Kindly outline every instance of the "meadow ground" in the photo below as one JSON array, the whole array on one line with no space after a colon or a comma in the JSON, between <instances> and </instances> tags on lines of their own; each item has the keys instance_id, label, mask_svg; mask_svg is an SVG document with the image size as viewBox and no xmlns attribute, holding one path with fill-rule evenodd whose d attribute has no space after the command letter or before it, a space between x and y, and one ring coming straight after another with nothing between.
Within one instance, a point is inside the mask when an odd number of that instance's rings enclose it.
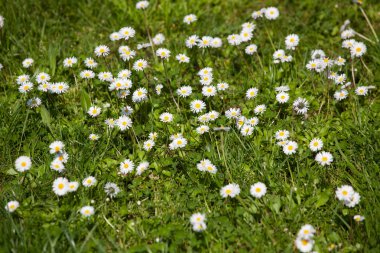
<instances>
[{"instance_id":1,"label":"meadow ground","mask_svg":"<svg viewBox=\"0 0 380 253\"><path fill-rule=\"evenodd\" d=\"M151 0L147 9L136 9L136 1L118 0L43 0L0 0L0 11L5 21L0 31L0 118L0 252L294 252L380 252L379 112L380 106L378 95L380 56L380 1L366 1L361 6L350 1L313 1L190 0L186 1ZM219 37L210 48L205 37L191 48L184 43L191 35ZM93 52L98 45L107 45L111 51L106 57L98 56ZM122 31L125 38L111 42L109 35L123 27L133 27ZM277 7L280 14L266 10L263 17L253 18L252 13L271 6ZM115 79L101 82L99 72L111 72ZM187 24L182 21L187 14L196 14L197 21ZM90 71L91 62L82 62L90 56L99 64ZM22 63L28 57L35 62L26 69ZM137 59L145 59L149 66L137 65ZM195 213L205 214L198 219L189 219ZM190 85L192 93L185 87L178 96L177 89ZM52 79L47 83L42 80L47 73ZM313 138L318 138L316 146L309 145ZM186 54L180 61L175 58L177 54ZM106 53L107 49L98 49L97 54ZM166 123L164 112L171 112Z\"/></svg>"}]
</instances>

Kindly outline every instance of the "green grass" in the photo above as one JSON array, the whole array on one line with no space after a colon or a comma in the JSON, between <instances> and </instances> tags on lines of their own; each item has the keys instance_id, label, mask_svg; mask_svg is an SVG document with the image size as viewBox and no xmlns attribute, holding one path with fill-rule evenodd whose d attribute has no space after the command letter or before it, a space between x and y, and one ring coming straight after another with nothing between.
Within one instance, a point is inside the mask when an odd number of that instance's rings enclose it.
<instances>
[{"instance_id":1,"label":"green grass","mask_svg":"<svg viewBox=\"0 0 380 253\"><path fill-rule=\"evenodd\" d=\"M364 97L356 96L352 87L349 97L339 103L332 97L338 87L325 77L308 71L305 66L313 49L323 49L332 59L340 55L348 60L342 70L352 82L351 67L347 50L341 48L340 27L346 19L350 19L352 29L376 41L359 8L349 1L267 1L227 0L151 1L147 13L147 24L150 34L162 33L167 37L163 46L172 52L166 77L161 61L153 57L151 49L139 50L135 59L143 58L149 61L150 67L145 74L132 72L133 88L164 83L163 95L157 96L150 90L151 99L142 104L133 104L130 99L120 100L98 79L87 82L79 78L79 72L85 68L82 62L86 57L94 57L100 64L95 73L108 70L104 60L96 58L93 51L96 46L107 43L113 52L107 59L113 74L131 66L116 55L120 43L135 48L138 43L148 42L143 12L135 10L135 2L118 0L56 1L0 0L6 25L0 32L0 62L5 66L0 72L0 252L293 252L296 235L302 224L312 224L317 230L314 250L325 253L333 243L337 246L334 252L380 252L380 189L379 174L380 105L377 88ZM233 106L239 106L248 118L254 116L255 105L267 104L267 111L260 117L260 123L250 138L241 136L234 123L223 116L209 126L231 126L230 132L215 132L200 136L194 130L199 124L189 109L189 102L196 98L205 100L208 110L216 110L221 113ZM230 34L240 32L240 24L253 20L250 16L253 10L275 5L280 11L280 18L274 21L257 20L252 42L257 45L265 69L260 68L259 59L244 54L245 45L229 46L225 38ZM22 95L17 90L16 77L25 73L32 75L42 71L49 73L54 81L67 81L72 88L64 95L41 94L36 88L30 94ZM371 72L367 71L359 60L355 60L355 84L379 86L380 45L355 38L366 43L368 50L363 59ZM211 99L202 98L196 73L202 67L213 67L215 83L224 81L230 84L230 89ZM52 192L52 183L59 175L81 182L88 174L98 178L98 185L89 189L80 186L77 192L59 198ZM273 64L270 37L276 49L285 48L284 39L290 33L298 34L301 40L298 48L293 52L294 62L286 64ZM120 108L128 104L136 110L132 115L134 132L108 131L104 123L105 118L118 118ZM63 141L70 156L64 174L49 169L52 158L48 150L48 145L55 140ZM185 48L184 40L191 34L217 36L223 39L223 48L206 50ZM118 165L126 157L138 162L146 159L151 165L149 171L138 177L133 175L117 176ZM334 161L330 167L322 167L314 161L314 154L308 148L309 141L317 136L324 141L324 150L333 153ZM361 196L360 204L352 209L343 206L335 197L335 189L344 184L352 185ZM296 155L286 156L276 144L274 133L280 129L288 129L299 146ZM179 85L192 85L194 93L190 98L178 100L181 108L178 113L167 86L168 78L174 91ZM136 37L126 42L110 42L107 35L125 26L136 28ZM378 34L380 29L379 1L365 1L364 9ZM307 120L293 113L291 102L299 96L307 98L311 105ZM188 218L197 211L207 215L207 230L201 233L193 232ZM168 150L169 136L181 131L190 142L181 152ZM222 199L219 193L221 187L232 182L238 183L242 191L238 199ZM111 107L96 118L90 118L86 112L88 100L84 94L88 94L92 104L110 103ZM31 156L33 163L32 170L22 174L15 171L13 162L21 155ZM290 103L281 106L276 102L274 88L280 85L290 85ZM217 175L202 174L195 166L203 158L209 158L219 169ZM153 150L147 153L137 144L134 133L141 144L152 130L160 135ZM258 181L264 182L268 188L267 196L255 200L249 193L250 185ZM109 181L117 183L122 191L115 200L107 201L103 186ZM96 214L88 219L81 217L78 210L92 199ZM27 99L37 94L43 100L43 108L29 109L26 105ZM167 126L157 119L165 110L175 114L175 122ZM75 55L80 63L71 70L63 69L62 60ZM3 207L14 198L20 202L20 207L11 215ZM253 100L244 99L245 90L256 86L261 93ZM177 53L185 53L192 59L188 65L180 65L174 58ZM198 21L189 26L182 23L183 16L191 13L198 15ZM21 63L28 56L36 60L31 70L23 69ZM102 135L97 143L87 140L90 133ZM366 220L358 224L351 218L356 214L364 215Z\"/></svg>"}]
</instances>

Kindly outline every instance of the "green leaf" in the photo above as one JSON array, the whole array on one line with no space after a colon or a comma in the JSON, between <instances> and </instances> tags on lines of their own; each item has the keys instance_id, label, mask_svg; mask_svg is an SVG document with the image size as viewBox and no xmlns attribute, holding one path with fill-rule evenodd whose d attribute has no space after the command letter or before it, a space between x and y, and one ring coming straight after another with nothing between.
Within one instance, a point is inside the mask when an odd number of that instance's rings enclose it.
<instances>
[{"instance_id":1,"label":"green leaf","mask_svg":"<svg viewBox=\"0 0 380 253\"><path fill-rule=\"evenodd\" d=\"M51 124L51 117L49 112L43 104L40 108L40 113L42 120L43 123L50 128Z\"/></svg>"},{"instance_id":2,"label":"green leaf","mask_svg":"<svg viewBox=\"0 0 380 253\"><path fill-rule=\"evenodd\" d=\"M81 91L80 101L81 99L81 105L84 111L87 112L91 105L91 100L89 95L83 88Z\"/></svg>"},{"instance_id":3,"label":"green leaf","mask_svg":"<svg viewBox=\"0 0 380 253\"><path fill-rule=\"evenodd\" d=\"M317 208L324 205L328 202L330 195L329 196L328 192L324 192L320 194L319 194L317 198L318 198L317 202L316 203L316 208Z\"/></svg>"}]
</instances>

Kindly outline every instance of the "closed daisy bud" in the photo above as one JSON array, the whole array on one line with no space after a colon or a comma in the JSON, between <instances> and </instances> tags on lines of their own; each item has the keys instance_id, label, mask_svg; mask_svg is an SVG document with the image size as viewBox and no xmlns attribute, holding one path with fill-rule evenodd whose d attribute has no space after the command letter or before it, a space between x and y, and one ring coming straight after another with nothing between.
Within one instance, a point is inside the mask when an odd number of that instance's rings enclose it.
<instances>
[{"instance_id":1,"label":"closed daisy bud","mask_svg":"<svg viewBox=\"0 0 380 253\"><path fill-rule=\"evenodd\" d=\"M7 211L11 213L15 211L19 206L19 202L15 200L13 201L11 201L6 204L5 209Z\"/></svg>"},{"instance_id":2,"label":"closed daisy bud","mask_svg":"<svg viewBox=\"0 0 380 253\"><path fill-rule=\"evenodd\" d=\"M267 190L266 184L259 182L252 185L251 184L250 192L252 196L256 198L260 198L264 196L266 194Z\"/></svg>"},{"instance_id":3,"label":"closed daisy bud","mask_svg":"<svg viewBox=\"0 0 380 253\"><path fill-rule=\"evenodd\" d=\"M21 156L17 158L15 162L15 167L17 171L22 172L29 170L30 170L31 166L32 166L32 162L30 158L31 157L25 156Z\"/></svg>"},{"instance_id":4,"label":"closed daisy bud","mask_svg":"<svg viewBox=\"0 0 380 253\"><path fill-rule=\"evenodd\" d=\"M93 207L91 206L85 206L80 209L80 213L85 217L89 217L93 215L94 213L95 212Z\"/></svg>"}]
</instances>

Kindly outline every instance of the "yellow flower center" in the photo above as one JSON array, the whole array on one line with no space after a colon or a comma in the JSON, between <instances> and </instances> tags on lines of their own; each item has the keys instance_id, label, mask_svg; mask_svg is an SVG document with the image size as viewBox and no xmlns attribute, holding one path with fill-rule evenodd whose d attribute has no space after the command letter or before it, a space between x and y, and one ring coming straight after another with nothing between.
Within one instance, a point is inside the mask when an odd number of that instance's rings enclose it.
<instances>
[{"instance_id":1,"label":"yellow flower center","mask_svg":"<svg viewBox=\"0 0 380 253\"><path fill-rule=\"evenodd\" d=\"M64 188L64 184L63 183L59 183L61 184L58 184L58 189L62 190Z\"/></svg>"},{"instance_id":2,"label":"yellow flower center","mask_svg":"<svg viewBox=\"0 0 380 253\"><path fill-rule=\"evenodd\" d=\"M26 162L22 162L21 165L23 167L24 167L28 164Z\"/></svg>"},{"instance_id":3,"label":"yellow flower center","mask_svg":"<svg viewBox=\"0 0 380 253\"><path fill-rule=\"evenodd\" d=\"M342 194L345 196L349 194L348 193L345 189L343 192L342 190Z\"/></svg>"},{"instance_id":4,"label":"yellow flower center","mask_svg":"<svg viewBox=\"0 0 380 253\"><path fill-rule=\"evenodd\" d=\"M261 188L256 188L255 190L257 193L261 192Z\"/></svg>"}]
</instances>

